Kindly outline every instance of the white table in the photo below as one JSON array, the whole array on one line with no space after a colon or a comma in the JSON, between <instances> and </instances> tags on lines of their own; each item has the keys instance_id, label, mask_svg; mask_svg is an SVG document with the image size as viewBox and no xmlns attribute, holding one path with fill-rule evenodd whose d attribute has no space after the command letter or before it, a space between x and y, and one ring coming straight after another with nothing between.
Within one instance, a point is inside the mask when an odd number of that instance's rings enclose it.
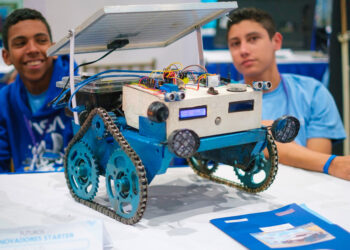
<instances>
[{"instance_id":1,"label":"white table","mask_svg":"<svg viewBox=\"0 0 350 250\"><path fill-rule=\"evenodd\" d=\"M152 250L163 249L189 249L193 250L218 249L244 249L244 247L209 223L210 219L271 210L292 203L300 204L304 203L311 209L335 223L350 231L350 182L339 179L320 173L310 172L281 165L275 181L269 189L262 193L255 195L249 194L208 181L196 176L190 168L169 168L166 174L156 176L149 188L149 197L146 211L141 221L135 225L131 226L125 225L105 216L74 201L68 191L63 173L0 175L0 228L10 228L28 226L65 223L82 221L91 219L103 221L116 249L148 249ZM224 174L234 174L228 169L223 169Z\"/></svg>"}]
</instances>

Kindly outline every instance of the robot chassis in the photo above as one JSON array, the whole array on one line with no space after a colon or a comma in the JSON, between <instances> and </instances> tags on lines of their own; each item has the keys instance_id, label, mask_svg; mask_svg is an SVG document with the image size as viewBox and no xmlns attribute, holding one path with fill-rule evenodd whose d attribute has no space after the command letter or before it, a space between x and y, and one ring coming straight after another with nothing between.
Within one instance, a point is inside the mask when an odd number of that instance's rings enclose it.
<instances>
[{"instance_id":1,"label":"robot chassis","mask_svg":"<svg viewBox=\"0 0 350 250\"><path fill-rule=\"evenodd\" d=\"M275 121L272 127L260 126L262 89L270 87L269 82L255 82L253 88L244 84L231 84L208 87L210 77L205 77L204 86L197 85L197 89L184 89L175 84L173 79L167 79L163 77L157 84L159 89L150 86L154 86L154 79L148 77L146 85L142 84L142 78L135 84L135 79L121 79L113 81L93 80L77 92L77 102L80 109L79 115L80 125L74 124L75 135L67 147L64 160L65 176L71 195L79 202L125 224L135 224L141 219L146 208L148 186L156 175L164 173L175 157L185 158L196 174L212 181L234 187L250 193L256 193L266 190L274 181L278 167L278 156L274 138L282 142L288 142L294 139L298 131L298 120L292 117L284 117ZM110 206L100 204L94 200L98 190L100 176L104 176ZM232 166L233 173L238 177L239 182L216 176L215 172L221 164ZM265 158L263 151L266 147L268 156ZM257 174L264 178L256 181ZM181 76L177 73L178 82ZM58 85L63 87L63 81Z\"/></svg>"},{"instance_id":2,"label":"robot chassis","mask_svg":"<svg viewBox=\"0 0 350 250\"><path fill-rule=\"evenodd\" d=\"M271 127L261 126L262 89L270 87L269 82L257 82L251 87L244 84L223 84L219 76L208 74L202 66L200 70L170 66L161 72L139 72L113 71L114 76L102 76L105 72L99 73L87 79L81 77L73 78L74 51L80 53L124 49L163 47L196 30L197 40L201 42L200 27L204 24L229 12L238 7L234 1L214 3L186 3L182 4L106 6L91 17L48 50L48 56L70 53L70 95L64 79L56 84L67 94L60 94L54 103L57 108L66 105L73 111L74 120L73 124L74 136L66 149L64 161L66 181L71 194L75 200L125 224L135 224L141 219L146 208L148 186L156 175L164 174L175 157L184 158L197 174L207 179L252 193L260 192L267 189L273 182L277 172L278 162L277 148L274 141L287 142L294 140L299 128L298 120L292 117L283 117L275 121ZM97 195L100 177L104 177L110 205L99 204ZM218 177L214 172L224 164L230 166L239 181L234 181ZM200 61L203 66L203 53L199 44ZM147 19L141 30L139 23Z\"/></svg>"}]
</instances>

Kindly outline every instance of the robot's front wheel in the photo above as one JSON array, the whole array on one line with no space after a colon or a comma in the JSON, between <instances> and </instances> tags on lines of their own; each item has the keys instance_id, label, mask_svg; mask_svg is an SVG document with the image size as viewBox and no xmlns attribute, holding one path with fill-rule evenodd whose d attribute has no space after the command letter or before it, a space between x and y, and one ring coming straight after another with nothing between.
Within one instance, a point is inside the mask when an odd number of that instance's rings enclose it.
<instances>
[{"instance_id":1,"label":"robot's front wheel","mask_svg":"<svg viewBox=\"0 0 350 250\"><path fill-rule=\"evenodd\" d=\"M66 154L67 160L67 165L65 166L65 170L67 173L68 178L71 189L79 198L86 200L92 200L95 196L98 190L99 181L98 178L98 167L97 162L89 146L85 143L81 141L77 141Z\"/></svg>"},{"instance_id":2,"label":"robot's front wheel","mask_svg":"<svg viewBox=\"0 0 350 250\"><path fill-rule=\"evenodd\" d=\"M109 199L112 207L118 215L124 218L131 218L137 216L142 216L143 212L143 208L140 204L143 202L140 198L140 182L135 166L129 157L120 149L116 149L112 154L108 161L107 165L106 174L106 186Z\"/></svg>"}]
</instances>

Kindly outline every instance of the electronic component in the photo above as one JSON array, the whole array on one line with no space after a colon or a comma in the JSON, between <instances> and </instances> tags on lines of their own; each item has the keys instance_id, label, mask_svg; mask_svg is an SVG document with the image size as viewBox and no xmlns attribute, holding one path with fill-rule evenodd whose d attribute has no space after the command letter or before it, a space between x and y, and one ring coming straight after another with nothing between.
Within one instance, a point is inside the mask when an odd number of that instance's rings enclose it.
<instances>
[{"instance_id":1,"label":"electronic component","mask_svg":"<svg viewBox=\"0 0 350 250\"><path fill-rule=\"evenodd\" d=\"M300 127L300 123L299 120L294 117L290 116L284 116L277 119L273 122L271 130L272 134L276 140L277 141L284 143L292 142L297 135Z\"/></svg>"},{"instance_id":2,"label":"electronic component","mask_svg":"<svg viewBox=\"0 0 350 250\"><path fill-rule=\"evenodd\" d=\"M210 87L216 87L220 85L220 75L208 75L207 78L207 86Z\"/></svg>"},{"instance_id":3,"label":"electronic component","mask_svg":"<svg viewBox=\"0 0 350 250\"><path fill-rule=\"evenodd\" d=\"M228 84L227 87L227 91L236 92L242 92L247 91L247 84L241 83L231 83L233 84Z\"/></svg>"},{"instance_id":4,"label":"electronic component","mask_svg":"<svg viewBox=\"0 0 350 250\"><path fill-rule=\"evenodd\" d=\"M256 81L254 82L253 83L253 88L256 90L267 90L271 88L272 86L271 82L269 81Z\"/></svg>"},{"instance_id":5,"label":"electronic component","mask_svg":"<svg viewBox=\"0 0 350 250\"><path fill-rule=\"evenodd\" d=\"M174 130L181 129L195 128L195 132L201 137L237 132L261 127L261 116L262 94L260 91L254 91L251 87L244 92L231 92L227 90L225 85L217 87L218 95L212 95L207 93L208 87L201 87L198 89L186 89L186 98L179 102L168 102L163 94L156 93L151 89L142 88L142 86L131 84L127 84L123 86L123 104L122 108L128 125L138 129L140 128L139 117L147 117L147 107L152 103L157 101L162 102L169 108L169 117L166 124L166 136L168 137ZM229 103L243 101L254 100L250 110L245 112L228 112L234 108ZM215 119L219 115L222 119L220 125L215 125ZM204 115L204 110L207 113Z\"/></svg>"},{"instance_id":6,"label":"electronic component","mask_svg":"<svg viewBox=\"0 0 350 250\"><path fill-rule=\"evenodd\" d=\"M180 108L179 111L179 120L185 120L189 119L202 118L207 116L207 106L203 105L205 106L194 107L186 108Z\"/></svg>"},{"instance_id":7,"label":"electronic component","mask_svg":"<svg viewBox=\"0 0 350 250\"><path fill-rule=\"evenodd\" d=\"M158 122L162 122L166 121L169 115L169 110L167 106L163 103L161 102L154 102L150 104L147 111L147 116L151 121Z\"/></svg>"},{"instance_id":8,"label":"electronic component","mask_svg":"<svg viewBox=\"0 0 350 250\"><path fill-rule=\"evenodd\" d=\"M183 158L188 158L192 156L197 152L200 142L198 135L193 131L188 129L179 129L181 130L176 130L172 132L168 139L168 143L169 149L172 152L177 156Z\"/></svg>"}]
</instances>

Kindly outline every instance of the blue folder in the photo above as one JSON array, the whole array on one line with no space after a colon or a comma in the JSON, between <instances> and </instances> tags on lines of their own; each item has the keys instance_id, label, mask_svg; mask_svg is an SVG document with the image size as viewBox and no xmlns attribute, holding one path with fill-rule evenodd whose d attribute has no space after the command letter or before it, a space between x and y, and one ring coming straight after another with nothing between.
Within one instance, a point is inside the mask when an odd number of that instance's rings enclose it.
<instances>
[{"instance_id":1,"label":"blue folder","mask_svg":"<svg viewBox=\"0 0 350 250\"><path fill-rule=\"evenodd\" d=\"M293 249L297 250L302 249L350 249L350 233L339 226L321 218L314 213L311 213L309 209L305 209L295 204L291 204L278 209L266 212L249 214L230 217L213 219L210 222L231 237L236 240L249 249L257 249L261 250L268 249Z\"/></svg>"}]
</instances>

